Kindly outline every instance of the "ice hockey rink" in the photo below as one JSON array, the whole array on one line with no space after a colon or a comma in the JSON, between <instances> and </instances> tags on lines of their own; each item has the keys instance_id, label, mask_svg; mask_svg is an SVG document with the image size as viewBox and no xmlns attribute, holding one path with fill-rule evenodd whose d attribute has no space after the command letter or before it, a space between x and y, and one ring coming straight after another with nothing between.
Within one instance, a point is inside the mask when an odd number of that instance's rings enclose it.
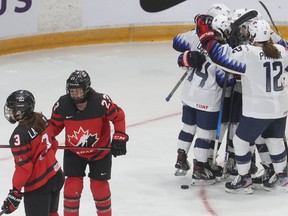
<instances>
[{"instance_id":1,"label":"ice hockey rink","mask_svg":"<svg viewBox=\"0 0 288 216\"><path fill-rule=\"evenodd\" d=\"M26 89L32 92L36 99L35 111L43 112L46 116L50 118L52 107L59 97L65 93L65 82L72 71L85 69L90 75L92 82L92 86L96 91L106 93L126 112L127 132L131 138L127 144L128 152L126 156L113 158L112 177L111 182L113 216L241 216L262 216L287 215L288 209L288 194L277 192L268 192L256 189L252 195L229 194L224 191L224 181L220 182L215 185L199 187L193 186L186 190L179 188L183 184L190 185L192 173L191 169L185 177L174 177L174 167L176 159L177 143L178 134L182 126L181 119L181 112L182 106L180 97L181 85L169 102L164 101L167 96L181 77L184 71L178 68L177 61L178 53L172 49L172 42L124 43L82 46L47 50L14 54L0 57L0 100L0 107L3 107L7 96L15 90ZM11 182L14 166L12 155L9 149L0 149L0 206L7 195L8 191L12 186ZM90 190L87 176L81 200L80 215L84 216L97 215ZM11 125L4 117L2 108L0 115L0 144L7 144L15 125ZM24 216L23 200L19 208L11 215L18 216ZM224 158L224 148L221 148L217 160L221 164ZM59 213L63 216L63 194L62 192L59 207ZM62 163L63 150L58 150L57 155L58 160ZM64 141L64 137L62 133L57 137L61 145ZM189 161L192 162L193 154L192 149L189 153Z\"/></svg>"}]
</instances>

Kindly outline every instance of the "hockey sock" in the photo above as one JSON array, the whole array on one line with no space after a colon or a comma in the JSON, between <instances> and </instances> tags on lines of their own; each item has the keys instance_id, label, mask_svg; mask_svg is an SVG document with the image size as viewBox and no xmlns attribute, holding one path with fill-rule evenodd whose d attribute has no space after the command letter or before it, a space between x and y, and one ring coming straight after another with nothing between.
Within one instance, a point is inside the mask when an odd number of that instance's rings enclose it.
<instances>
[{"instance_id":1,"label":"hockey sock","mask_svg":"<svg viewBox=\"0 0 288 216\"><path fill-rule=\"evenodd\" d=\"M101 181L90 178L90 188L94 198L95 204L97 211L98 216L110 216L112 215L111 202L111 195L109 183L107 180L103 180Z\"/></svg>"},{"instance_id":2,"label":"hockey sock","mask_svg":"<svg viewBox=\"0 0 288 216\"><path fill-rule=\"evenodd\" d=\"M83 188L83 177L67 177L65 182L64 189L64 216L79 216L80 199Z\"/></svg>"}]
</instances>

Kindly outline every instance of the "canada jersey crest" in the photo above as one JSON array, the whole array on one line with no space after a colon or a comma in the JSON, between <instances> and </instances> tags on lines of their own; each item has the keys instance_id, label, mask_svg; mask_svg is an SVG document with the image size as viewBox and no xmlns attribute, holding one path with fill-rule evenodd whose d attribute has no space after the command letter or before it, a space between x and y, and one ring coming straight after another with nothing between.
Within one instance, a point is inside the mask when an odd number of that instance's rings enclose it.
<instances>
[{"instance_id":1,"label":"canada jersey crest","mask_svg":"<svg viewBox=\"0 0 288 216\"><path fill-rule=\"evenodd\" d=\"M73 131L73 134L67 136L68 140L68 141L72 146L79 147L94 147L97 142L99 139L97 136L97 134L93 134L89 133L89 130L84 130L81 126L78 131Z\"/></svg>"}]
</instances>

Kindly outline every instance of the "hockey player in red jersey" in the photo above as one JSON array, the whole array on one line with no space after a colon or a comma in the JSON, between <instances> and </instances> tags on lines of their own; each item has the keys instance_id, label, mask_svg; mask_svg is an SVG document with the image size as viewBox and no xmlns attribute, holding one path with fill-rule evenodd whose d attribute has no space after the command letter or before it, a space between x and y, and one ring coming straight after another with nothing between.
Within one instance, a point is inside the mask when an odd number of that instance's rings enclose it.
<instances>
[{"instance_id":1,"label":"hockey player in red jersey","mask_svg":"<svg viewBox=\"0 0 288 216\"><path fill-rule=\"evenodd\" d=\"M53 140L52 133L48 120L40 113L34 112L35 100L31 92L24 90L19 90L10 94L6 101L4 109L4 114L7 120L13 124L17 122L19 123L12 134L9 142L15 163L15 169L12 180L12 188L9 193L2 206L2 210L8 215L17 209L24 195L25 216L58 216L59 195L64 183L64 175L58 162L55 157L55 155L58 145L57 141ZM24 188L24 192L20 191Z\"/></svg>"},{"instance_id":2,"label":"hockey player in red jersey","mask_svg":"<svg viewBox=\"0 0 288 216\"><path fill-rule=\"evenodd\" d=\"M89 167L90 187L96 207L98 216L112 216L111 201L111 194L108 180L111 178L111 168L112 156L126 155L126 143L128 140L128 136L125 132L125 115L123 110L114 103L108 95L97 92L90 87L91 83L88 73L84 70L80 71L77 70L68 77L66 85L66 94L60 97L58 101L55 103L50 121L53 126L55 135L58 135L65 127L65 145L70 149L64 151L64 171L66 178L64 189L64 216L79 216L80 199L83 188L83 178L85 175L85 171L87 164ZM111 135L110 121L114 127L111 143ZM111 148L111 151L98 149L103 148ZM82 147L76 149L73 147Z\"/></svg>"}]
</instances>

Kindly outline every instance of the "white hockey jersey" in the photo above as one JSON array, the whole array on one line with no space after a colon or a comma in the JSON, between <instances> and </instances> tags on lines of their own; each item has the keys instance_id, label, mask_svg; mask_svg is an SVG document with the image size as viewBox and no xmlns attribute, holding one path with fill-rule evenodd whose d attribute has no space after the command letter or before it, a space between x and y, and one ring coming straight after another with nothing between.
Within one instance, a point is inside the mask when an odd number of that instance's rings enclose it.
<instances>
[{"instance_id":1,"label":"white hockey jersey","mask_svg":"<svg viewBox=\"0 0 288 216\"><path fill-rule=\"evenodd\" d=\"M224 73L217 65L212 62L208 56L206 56L206 60L203 65L201 71L194 70L193 68L190 70L186 79L184 82L181 97L182 101L189 106L197 109L209 112L216 112L220 110L220 106L222 93L222 89L216 81L216 76L220 77L222 76L224 82ZM187 50L207 52L202 50L201 44L195 30L194 30L178 35L174 38L174 49L183 52Z\"/></svg>"},{"instance_id":2,"label":"white hockey jersey","mask_svg":"<svg viewBox=\"0 0 288 216\"><path fill-rule=\"evenodd\" d=\"M287 52L283 46L274 44L281 54L282 58L278 59L271 59L266 57L262 51L262 47L258 47L250 45L242 45L233 49L226 47L220 51L223 53L230 59L226 62L233 60L246 64L246 69L241 79L242 86L243 106L243 116L264 119L270 119L281 118L287 115L288 111L288 93L284 89L283 83L284 81L284 73L288 68L288 59ZM233 72L230 66L229 71L233 73ZM220 67L225 68L224 63Z\"/></svg>"},{"instance_id":3,"label":"white hockey jersey","mask_svg":"<svg viewBox=\"0 0 288 216\"><path fill-rule=\"evenodd\" d=\"M287 45L286 44L286 41L283 41L279 35L277 35L271 28L271 31L270 36L274 44L279 44L283 46ZM241 93L242 93L242 87L241 82L237 82L235 86L234 87L234 91ZM249 43L249 41L245 41L240 45L248 45Z\"/></svg>"}]
</instances>

